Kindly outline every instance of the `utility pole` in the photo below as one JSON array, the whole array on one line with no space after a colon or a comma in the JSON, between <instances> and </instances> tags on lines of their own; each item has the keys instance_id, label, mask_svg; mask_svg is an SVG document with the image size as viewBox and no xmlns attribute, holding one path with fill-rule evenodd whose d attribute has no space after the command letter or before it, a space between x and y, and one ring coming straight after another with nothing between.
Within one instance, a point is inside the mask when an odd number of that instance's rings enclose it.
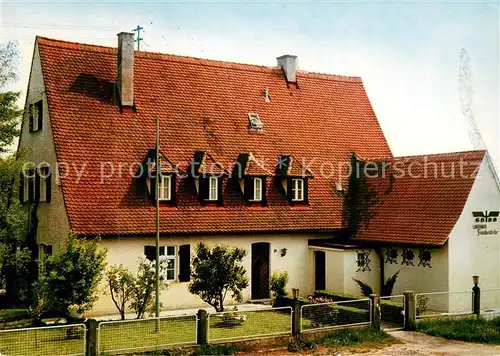
<instances>
[{"instance_id":1,"label":"utility pole","mask_svg":"<svg viewBox=\"0 0 500 356\"><path fill-rule=\"evenodd\" d=\"M161 167L159 161L160 158L159 155L160 150L159 147L160 142L159 137L159 119L157 116L156 121L156 150L155 163L156 167L155 178L155 191L156 213L156 272L155 276L156 280L155 286L156 292L155 311L155 315L157 318L160 316L159 283L159 275L160 271L159 264L160 264L159 257L159 242L160 238L159 223L159 180L161 176ZM157 324L157 330L159 325Z\"/></svg>"},{"instance_id":2,"label":"utility pole","mask_svg":"<svg viewBox=\"0 0 500 356\"><path fill-rule=\"evenodd\" d=\"M134 41L137 42L137 51L141 50L140 49L140 42L144 39L141 36L141 31L144 28L138 25L137 26L136 28L131 31L133 31L137 33L137 39Z\"/></svg>"}]
</instances>

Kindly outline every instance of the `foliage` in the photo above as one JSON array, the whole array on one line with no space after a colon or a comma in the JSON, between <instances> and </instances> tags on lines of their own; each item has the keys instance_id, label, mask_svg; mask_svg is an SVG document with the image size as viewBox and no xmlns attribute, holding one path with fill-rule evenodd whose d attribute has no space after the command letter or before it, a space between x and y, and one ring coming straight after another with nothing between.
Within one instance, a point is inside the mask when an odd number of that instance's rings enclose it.
<instances>
[{"instance_id":1,"label":"foliage","mask_svg":"<svg viewBox=\"0 0 500 356\"><path fill-rule=\"evenodd\" d=\"M119 312L122 320L125 320L125 312L129 302L130 302L134 295L135 279L134 275L125 267L121 264L118 266L112 265L106 273L106 280L108 284L110 294L114 304Z\"/></svg>"},{"instance_id":2,"label":"foliage","mask_svg":"<svg viewBox=\"0 0 500 356\"><path fill-rule=\"evenodd\" d=\"M418 295L417 298L417 315L419 315L424 314L427 309L427 307L429 299L427 296L423 295Z\"/></svg>"},{"instance_id":3,"label":"foliage","mask_svg":"<svg viewBox=\"0 0 500 356\"><path fill-rule=\"evenodd\" d=\"M288 351L291 352L311 351L315 350L317 346L315 342L311 341L297 340L293 340L295 341L291 341L288 345Z\"/></svg>"},{"instance_id":4,"label":"foliage","mask_svg":"<svg viewBox=\"0 0 500 356\"><path fill-rule=\"evenodd\" d=\"M130 304L130 307L135 311L137 320L143 318L147 312L153 313L155 309L156 291L156 261L151 261L144 257L140 257L139 259L137 275L133 280L133 286ZM167 265L167 261L164 259L160 259L159 282L159 287L160 291L167 289L168 286L165 279Z\"/></svg>"},{"instance_id":5,"label":"foliage","mask_svg":"<svg viewBox=\"0 0 500 356\"><path fill-rule=\"evenodd\" d=\"M442 337L455 340L461 340L469 342L500 344L500 318L497 317L489 320L483 319L470 318L462 319L446 318L427 320L421 320L417 325L417 331L425 333L430 335Z\"/></svg>"},{"instance_id":6,"label":"foliage","mask_svg":"<svg viewBox=\"0 0 500 356\"><path fill-rule=\"evenodd\" d=\"M400 271L400 270L396 271L389 279L388 278L382 287L381 294L381 296L388 296L392 295L393 289ZM360 280L353 278L353 279L360 287L361 292L363 295L368 297L371 294L373 294L373 290L371 286L364 282Z\"/></svg>"},{"instance_id":7,"label":"foliage","mask_svg":"<svg viewBox=\"0 0 500 356\"><path fill-rule=\"evenodd\" d=\"M192 279L189 285L189 290L192 294L196 294L205 302L214 307L217 312L224 312L224 301L228 292L232 293L232 298L241 303L243 297L241 291L248 286L248 279L244 268L241 263L246 254L245 250L237 247L217 246L211 250L205 244L201 243L196 246L196 255L193 260Z\"/></svg>"},{"instance_id":8,"label":"foliage","mask_svg":"<svg viewBox=\"0 0 500 356\"><path fill-rule=\"evenodd\" d=\"M28 309L2 309L4 310L0 310L0 321L6 322L11 321L15 321L29 318L30 317L30 313Z\"/></svg>"},{"instance_id":9,"label":"foliage","mask_svg":"<svg viewBox=\"0 0 500 356\"><path fill-rule=\"evenodd\" d=\"M90 309L97 298L98 285L102 278L103 271L105 267L106 251L99 248L97 240L78 239L75 234L69 234L67 239L65 248L61 249L51 256L46 259L46 269L45 273L41 275L37 285L38 295L42 304L45 303L47 310L62 315L67 315L69 305L79 305L82 311Z\"/></svg>"},{"instance_id":10,"label":"foliage","mask_svg":"<svg viewBox=\"0 0 500 356\"><path fill-rule=\"evenodd\" d=\"M270 280L270 289L272 294L274 298L278 298L282 297L286 295L286 287L289 281L289 277L287 271L282 271L284 272L274 272L271 277Z\"/></svg>"},{"instance_id":11,"label":"foliage","mask_svg":"<svg viewBox=\"0 0 500 356\"><path fill-rule=\"evenodd\" d=\"M377 330L373 328L361 328L357 329L346 329L335 332L320 339L319 343L331 347L339 347L354 346L366 343L372 344L387 343L393 342L394 338L382 330Z\"/></svg>"}]
</instances>

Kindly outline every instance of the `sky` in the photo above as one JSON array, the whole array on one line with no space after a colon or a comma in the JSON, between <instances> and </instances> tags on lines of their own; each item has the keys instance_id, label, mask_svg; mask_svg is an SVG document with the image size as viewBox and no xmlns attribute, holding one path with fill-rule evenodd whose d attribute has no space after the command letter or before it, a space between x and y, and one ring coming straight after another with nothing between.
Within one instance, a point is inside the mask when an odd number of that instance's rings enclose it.
<instances>
[{"instance_id":1,"label":"sky","mask_svg":"<svg viewBox=\"0 0 500 356\"><path fill-rule=\"evenodd\" d=\"M461 99L471 102L470 108L485 145L498 167L500 160L500 98L499 1L441 2L311 1L264 1L174 2L162 1L129 2L77 1L11 2L3 0L0 7L2 21L0 40L18 40L21 52L18 82L12 87L25 93L35 36L39 35L59 39L111 46L117 46L117 32L133 30L138 24L144 27L141 50L271 66L276 66L276 57L285 54L298 55L299 69L333 74L361 76L375 112L393 152L396 156L466 150L474 148L468 134L468 123L462 110ZM471 72L468 98L460 94L459 71L461 49L467 50Z\"/></svg>"}]
</instances>

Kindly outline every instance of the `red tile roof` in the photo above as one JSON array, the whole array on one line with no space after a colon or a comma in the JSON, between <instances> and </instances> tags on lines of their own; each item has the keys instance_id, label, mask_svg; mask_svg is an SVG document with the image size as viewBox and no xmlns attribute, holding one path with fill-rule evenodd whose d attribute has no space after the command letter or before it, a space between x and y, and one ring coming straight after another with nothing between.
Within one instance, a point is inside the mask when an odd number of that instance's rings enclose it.
<instances>
[{"instance_id":1,"label":"red tile roof","mask_svg":"<svg viewBox=\"0 0 500 356\"><path fill-rule=\"evenodd\" d=\"M395 158L393 168L387 176L394 172L395 178L390 194L384 194L389 184L388 179L377 178L374 185L382 202L376 206L376 216L370 220L368 227L359 233L357 240L397 244L412 244L441 246L446 242L450 233L462 212L476 177L477 170L485 155L485 151L469 151L453 153L403 157ZM460 162L463 162L462 174L460 170Z\"/></svg>"},{"instance_id":2,"label":"red tile roof","mask_svg":"<svg viewBox=\"0 0 500 356\"><path fill-rule=\"evenodd\" d=\"M150 200L138 193L137 181L130 176L127 164L141 163L155 143L155 116L160 118L161 151L171 161L187 167L195 151L209 151L228 171L241 153L250 152L267 160L269 169L273 172L278 155L291 155L300 161L303 157L317 177L309 181L309 206L290 206L272 178L267 180L268 208L247 207L240 194L226 181L224 185L224 207L202 207L186 179L178 180L177 207L162 207L160 226L164 233L201 233L279 231L317 231L330 230L341 226L342 198L335 192L334 184L337 174L325 179L319 173L324 162L332 164L323 167L327 175L341 163L349 162L351 150L363 157L393 157L371 106L360 78L310 73L297 71L298 86L287 86L282 69L144 52L135 52L134 98L137 112L121 111L113 102L117 57L115 48L65 42L38 37L38 43L56 151L58 160L81 167L86 164L84 174L78 182L73 168L61 179L64 199L72 230L82 234L149 234L155 231L155 213ZM248 131L248 112L257 112L265 125L262 132ZM265 100L266 87L270 92L271 102ZM110 176L101 181L101 169ZM115 166L113 176L109 165ZM137 164L130 171L137 171Z\"/></svg>"}]
</instances>

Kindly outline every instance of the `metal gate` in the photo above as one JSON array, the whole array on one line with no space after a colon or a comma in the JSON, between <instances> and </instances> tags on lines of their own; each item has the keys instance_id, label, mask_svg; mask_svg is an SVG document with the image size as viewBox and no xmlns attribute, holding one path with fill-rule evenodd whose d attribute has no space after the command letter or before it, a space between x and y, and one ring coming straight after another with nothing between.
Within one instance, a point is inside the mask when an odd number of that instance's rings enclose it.
<instances>
[{"instance_id":1,"label":"metal gate","mask_svg":"<svg viewBox=\"0 0 500 356\"><path fill-rule=\"evenodd\" d=\"M396 295L394 296L388 296L380 298L381 321L381 327L385 330L400 330L404 328L405 318L405 299L404 295Z\"/></svg>"}]
</instances>

